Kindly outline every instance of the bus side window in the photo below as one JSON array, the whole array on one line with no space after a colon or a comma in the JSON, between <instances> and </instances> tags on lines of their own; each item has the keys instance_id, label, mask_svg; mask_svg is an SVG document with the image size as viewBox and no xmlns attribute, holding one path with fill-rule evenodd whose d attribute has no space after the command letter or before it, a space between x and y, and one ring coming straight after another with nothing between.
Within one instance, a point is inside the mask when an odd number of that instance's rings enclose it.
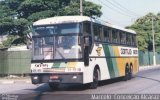
<instances>
[{"instance_id":1,"label":"bus side window","mask_svg":"<svg viewBox=\"0 0 160 100\"><path fill-rule=\"evenodd\" d=\"M132 46L136 46L136 36L134 35L132 35Z\"/></svg>"},{"instance_id":2,"label":"bus side window","mask_svg":"<svg viewBox=\"0 0 160 100\"><path fill-rule=\"evenodd\" d=\"M101 27L97 24L94 24L93 27L94 36L94 40L99 41L101 40L100 35L101 31Z\"/></svg>"},{"instance_id":3,"label":"bus side window","mask_svg":"<svg viewBox=\"0 0 160 100\"><path fill-rule=\"evenodd\" d=\"M89 22L84 22L83 25L83 33L86 33L91 34L91 23Z\"/></svg>"},{"instance_id":4,"label":"bus side window","mask_svg":"<svg viewBox=\"0 0 160 100\"><path fill-rule=\"evenodd\" d=\"M112 42L114 43L118 43L118 31L114 29L112 31Z\"/></svg>"},{"instance_id":5,"label":"bus side window","mask_svg":"<svg viewBox=\"0 0 160 100\"><path fill-rule=\"evenodd\" d=\"M125 33L121 31L120 34L120 43L122 44L126 44L126 33Z\"/></svg>"},{"instance_id":6,"label":"bus side window","mask_svg":"<svg viewBox=\"0 0 160 100\"><path fill-rule=\"evenodd\" d=\"M104 40L102 41L106 42L110 42L110 34L109 30L110 32L109 28L105 27L104 28L104 33L103 31L104 35Z\"/></svg>"},{"instance_id":7,"label":"bus side window","mask_svg":"<svg viewBox=\"0 0 160 100\"><path fill-rule=\"evenodd\" d=\"M127 40L127 45L131 45L132 40L131 35L132 34L127 33L126 42Z\"/></svg>"}]
</instances>

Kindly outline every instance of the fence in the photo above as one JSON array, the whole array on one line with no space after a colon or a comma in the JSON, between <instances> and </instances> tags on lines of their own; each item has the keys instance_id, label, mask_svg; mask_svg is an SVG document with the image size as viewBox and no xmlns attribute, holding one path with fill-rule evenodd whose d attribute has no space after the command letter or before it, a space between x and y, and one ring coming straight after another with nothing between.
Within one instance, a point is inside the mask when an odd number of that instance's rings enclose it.
<instances>
[{"instance_id":1,"label":"fence","mask_svg":"<svg viewBox=\"0 0 160 100\"><path fill-rule=\"evenodd\" d=\"M139 51L139 64L140 66L153 65L153 52L147 52ZM156 53L155 56L156 54L156 64L160 64L160 53Z\"/></svg>"},{"instance_id":2,"label":"fence","mask_svg":"<svg viewBox=\"0 0 160 100\"><path fill-rule=\"evenodd\" d=\"M30 73L31 59L31 52L29 51L0 51L0 75L16 74L26 74ZM151 65L153 64L153 52L145 52L139 51L139 62L140 66ZM160 54L156 53L157 64L160 64Z\"/></svg>"},{"instance_id":3,"label":"fence","mask_svg":"<svg viewBox=\"0 0 160 100\"><path fill-rule=\"evenodd\" d=\"M0 73L1 75L16 74L28 74L30 71L30 67L31 63L30 65L31 59L31 52L29 51L0 51Z\"/></svg>"}]
</instances>

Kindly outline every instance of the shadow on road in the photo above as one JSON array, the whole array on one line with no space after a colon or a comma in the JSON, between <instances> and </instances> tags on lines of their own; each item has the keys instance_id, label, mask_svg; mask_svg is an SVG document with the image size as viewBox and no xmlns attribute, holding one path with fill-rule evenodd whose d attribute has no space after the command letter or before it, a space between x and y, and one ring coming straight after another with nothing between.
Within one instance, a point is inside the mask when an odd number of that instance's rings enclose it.
<instances>
[{"instance_id":1,"label":"shadow on road","mask_svg":"<svg viewBox=\"0 0 160 100\"><path fill-rule=\"evenodd\" d=\"M152 75L153 75L160 72L160 68L158 68L160 67L151 69L147 70L144 70L140 71L138 75L137 76L137 77L150 80L153 81L160 82L160 80L158 79L153 78L149 77L148 76ZM157 75L156 74L156 76L157 76ZM147 75L147 76L146 76L146 75Z\"/></svg>"},{"instance_id":2,"label":"shadow on road","mask_svg":"<svg viewBox=\"0 0 160 100\"><path fill-rule=\"evenodd\" d=\"M136 76L144 79L152 80L153 81L160 82L160 80L158 80L153 78L142 76Z\"/></svg>"},{"instance_id":3,"label":"shadow on road","mask_svg":"<svg viewBox=\"0 0 160 100\"><path fill-rule=\"evenodd\" d=\"M88 92L88 95L84 94L80 94L82 90L83 91L87 90L90 88L86 87L87 85L71 84L62 84L59 89L55 90L50 89L49 85L47 84L43 84L39 86L35 89L27 89L25 90L30 90L34 92L35 93L29 94L33 96L29 96L31 97L26 99L27 100L54 100L52 99L56 100L60 100L68 98L70 99L71 98L73 100L84 100L81 98L89 98L90 96ZM106 85L113 84L113 83L122 81L122 78L114 78L116 79L112 79L104 81L100 81L99 83L99 87L105 86ZM20 99L24 100L24 96L23 98ZM72 93L69 93L70 92Z\"/></svg>"},{"instance_id":4,"label":"shadow on road","mask_svg":"<svg viewBox=\"0 0 160 100\"><path fill-rule=\"evenodd\" d=\"M56 90L52 90L47 83L43 84L42 84L37 87L38 88L32 89L24 89L27 90L31 90L35 92L48 92L63 91L83 91L89 89L89 87L86 87L89 85L77 84L61 84L59 88ZM97 87L105 86L103 85L114 84L112 83L123 81L123 78L117 78L113 79L102 81L99 82L99 86Z\"/></svg>"}]
</instances>

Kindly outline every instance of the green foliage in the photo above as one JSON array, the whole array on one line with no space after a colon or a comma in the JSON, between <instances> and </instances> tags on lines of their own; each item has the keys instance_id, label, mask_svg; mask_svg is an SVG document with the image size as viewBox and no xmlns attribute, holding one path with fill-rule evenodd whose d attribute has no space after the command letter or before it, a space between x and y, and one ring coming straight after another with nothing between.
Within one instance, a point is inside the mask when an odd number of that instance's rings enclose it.
<instances>
[{"instance_id":1,"label":"green foliage","mask_svg":"<svg viewBox=\"0 0 160 100\"><path fill-rule=\"evenodd\" d=\"M0 30L1 34L10 34L12 30L14 27L13 21L11 17L5 17L1 19L0 20Z\"/></svg>"},{"instance_id":2,"label":"green foliage","mask_svg":"<svg viewBox=\"0 0 160 100\"><path fill-rule=\"evenodd\" d=\"M83 5L83 15L88 16L93 16L100 17L102 14L101 10L100 12L101 6L99 5L93 4L92 2L84 1L82 2L84 2ZM79 15L80 10L79 7L80 9L79 0L77 1L78 0L73 1L75 0L71 1L70 5L69 5L65 7L63 7L62 12L61 10L60 15Z\"/></svg>"},{"instance_id":3,"label":"green foliage","mask_svg":"<svg viewBox=\"0 0 160 100\"><path fill-rule=\"evenodd\" d=\"M0 43L0 48L4 48L4 45Z\"/></svg>"},{"instance_id":4,"label":"green foliage","mask_svg":"<svg viewBox=\"0 0 160 100\"><path fill-rule=\"evenodd\" d=\"M80 7L79 0L48 0L25 0L20 6L18 9L19 14L20 12L20 17L26 18L30 20L30 21L34 21L43 18L55 16L72 15L79 15L80 13ZM87 1L83 1L84 15L89 16L95 16L100 17L102 14L101 10L100 12L101 6L99 5L97 5ZM34 16L36 15L37 17Z\"/></svg>"},{"instance_id":5,"label":"green foliage","mask_svg":"<svg viewBox=\"0 0 160 100\"><path fill-rule=\"evenodd\" d=\"M19 43L19 44L23 43L27 43L30 31L29 27L31 26L32 22L36 21L43 18L58 16L69 15L79 15L80 11L79 10L79 6L80 0L3 0L5 1L0 1L0 35L2 34L6 34L10 35L7 40L3 42L3 45L8 47L8 46L12 44L12 42L16 44ZM100 12L101 6L99 5L97 5L87 1L83 0L84 11L84 15L91 16L95 16L100 17L102 13L101 10ZM14 38L14 36L18 37L20 38Z\"/></svg>"},{"instance_id":6,"label":"green foliage","mask_svg":"<svg viewBox=\"0 0 160 100\"><path fill-rule=\"evenodd\" d=\"M93 16L97 15L95 16L100 17L102 14L102 12L100 12L101 6L99 5L94 4L90 2L86 2L84 5L84 15L89 16Z\"/></svg>"},{"instance_id":7,"label":"green foliage","mask_svg":"<svg viewBox=\"0 0 160 100\"><path fill-rule=\"evenodd\" d=\"M138 46L139 50L146 51L152 51L153 49L153 45L152 41L153 43L152 38L153 40L152 33L152 15L154 19L154 23L155 37L155 42L156 52L160 52L160 27L159 29L160 25L160 18L159 14L155 15L152 13L150 13L136 20L136 22L132 25L127 27L127 28L135 30L137 33Z\"/></svg>"},{"instance_id":8,"label":"green foliage","mask_svg":"<svg viewBox=\"0 0 160 100\"><path fill-rule=\"evenodd\" d=\"M56 13L50 10L46 10L45 11L37 12L32 14L27 18L29 19L27 20L34 21L48 17L56 15L54 14Z\"/></svg>"},{"instance_id":9,"label":"green foliage","mask_svg":"<svg viewBox=\"0 0 160 100\"><path fill-rule=\"evenodd\" d=\"M8 39L2 42L4 47L10 47L13 41L14 41L18 38L16 37L18 36L10 35L6 38Z\"/></svg>"}]
</instances>

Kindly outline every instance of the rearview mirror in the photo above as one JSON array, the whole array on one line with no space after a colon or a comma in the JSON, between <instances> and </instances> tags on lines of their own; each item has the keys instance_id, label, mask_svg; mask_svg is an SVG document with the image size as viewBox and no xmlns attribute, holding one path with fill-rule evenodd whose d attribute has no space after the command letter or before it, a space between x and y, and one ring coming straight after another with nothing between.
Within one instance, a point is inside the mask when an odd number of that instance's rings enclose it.
<instances>
[{"instance_id":1,"label":"rearview mirror","mask_svg":"<svg viewBox=\"0 0 160 100\"><path fill-rule=\"evenodd\" d=\"M90 43L89 39L90 41L89 36L88 36L84 38L84 44L85 46L89 46L90 44Z\"/></svg>"},{"instance_id":2,"label":"rearview mirror","mask_svg":"<svg viewBox=\"0 0 160 100\"><path fill-rule=\"evenodd\" d=\"M89 53L90 49L91 41L90 42L91 38L89 36L85 36L84 39L84 65L87 66L89 65Z\"/></svg>"}]
</instances>

